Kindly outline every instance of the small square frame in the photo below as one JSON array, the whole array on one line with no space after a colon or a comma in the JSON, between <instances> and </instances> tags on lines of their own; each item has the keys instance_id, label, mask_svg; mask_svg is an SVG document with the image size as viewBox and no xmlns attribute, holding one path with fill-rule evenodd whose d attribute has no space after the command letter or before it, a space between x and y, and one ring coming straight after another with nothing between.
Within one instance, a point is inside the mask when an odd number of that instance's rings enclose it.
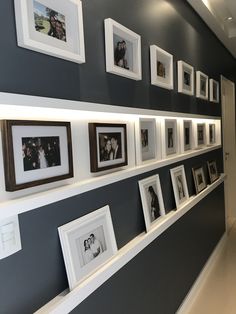
<instances>
[{"instance_id":1,"label":"small square frame","mask_svg":"<svg viewBox=\"0 0 236 314\"><path fill-rule=\"evenodd\" d=\"M217 169L217 165L215 160L210 160L212 161L207 161L207 165L210 181L211 184L217 180L219 178L219 174Z\"/></svg>"},{"instance_id":2,"label":"small square frame","mask_svg":"<svg viewBox=\"0 0 236 314\"><path fill-rule=\"evenodd\" d=\"M142 79L141 58L141 36L127 28L110 18L104 20L105 30L105 39L106 61L106 71L110 73L114 74L138 81ZM120 52L121 48L125 51Z\"/></svg>"},{"instance_id":3,"label":"small square frame","mask_svg":"<svg viewBox=\"0 0 236 314\"><path fill-rule=\"evenodd\" d=\"M154 85L171 90L173 89L173 55L172 55L159 47L155 45L151 45L150 48L150 56L151 78L151 84Z\"/></svg>"},{"instance_id":4,"label":"small square frame","mask_svg":"<svg viewBox=\"0 0 236 314\"><path fill-rule=\"evenodd\" d=\"M208 76L200 71L197 71L196 74L196 97L206 100L208 100L208 88L209 84L208 80Z\"/></svg>"},{"instance_id":5,"label":"small square frame","mask_svg":"<svg viewBox=\"0 0 236 314\"><path fill-rule=\"evenodd\" d=\"M174 194L176 205L177 209L186 202L189 198L189 196L187 184L185 173L184 165L183 165L170 169L170 171L172 183Z\"/></svg>"},{"instance_id":6,"label":"small square frame","mask_svg":"<svg viewBox=\"0 0 236 314\"><path fill-rule=\"evenodd\" d=\"M72 290L92 274L110 259L117 252L117 248L110 211L109 206L105 206L77 219L59 227L58 228L59 235L64 259L70 290ZM95 241L92 243L91 237Z\"/></svg>"},{"instance_id":7,"label":"small square frame","mask_svg":"<svg viewBox=\"0 0 236 314\"><path fill-rule=\"evenodd\" d=\"M210 101L215 103L219 103L219 82L213 79L210 79Z\"/></svg>"},{"instance_id":8,"label":"small square frame","mask_svg":"<svg viewBox=\"0 0 236 314\"><path fill-rule=\"evenodd\" d=\"M162 193L160 182L160 179L158 174L155 175L139 181L139 187L141 198L146 228L147 232L154 226L155 226L161 217L165 215L165 211Z\"/></svg>"},{"instance_id":9,"label":"small square frame","mask_svg":"<svg viewBox=\"0 0 236 314\"><path fill-rule=\"evenodd\" d=\"M204 171L204 170L202 166L197 166L192 168L192 171L194 182L196 193L197 194L199 193L207 187Z\"/></svg>"},{"instance_id":10,"label":"small square frame","mask_svg":"<svg viewBox=\"0 0 236 314\"><path fill-rule=\"evenodd\" d=\"M177 65L178 67L178 92L183 93L189 95L194 95L194 68L190 65L183 61L178 61Z\"/></svg>"},{"instance_id":11,"label":"small square frame","mask_svg":"<svg viewBox=\"0 0 236 314\"><path fill-rule=\"evenodd\" d=\"M18 45L21 47L70 61L77 63L85 63L84 39L82 5L81 0L66 0L68 1L60 0L55 1L53 0L14 0L15 6L15 12L17 36ZM49 9L53 12L59 14L64 17L64 34L65 32L64 39L60 37L56 38L56 28L52 28L55 30L51 34L41 32L41 28L45 29L48 25L45 28L42 23L51 23L48 18L47 22L45 18L39 25L36 22L36 11L41 9L46 19L47 9ZM60 22L59 18L56 19Z\"/></svg>"},{"instance_id":12,"label":"small square frame","mask_svg":"<svg viewBox=\"0 0 236 314\"><path fill-rule=\"evenodd\" d=\"M127 165L128 156L127 149L127 143L126 124L106 123L89 123L89 135L90 157L90 166L91 172L97 172L114 168L118 168ZM117 146L114 148L111 146Z\"/></svg>"}]
</instances>

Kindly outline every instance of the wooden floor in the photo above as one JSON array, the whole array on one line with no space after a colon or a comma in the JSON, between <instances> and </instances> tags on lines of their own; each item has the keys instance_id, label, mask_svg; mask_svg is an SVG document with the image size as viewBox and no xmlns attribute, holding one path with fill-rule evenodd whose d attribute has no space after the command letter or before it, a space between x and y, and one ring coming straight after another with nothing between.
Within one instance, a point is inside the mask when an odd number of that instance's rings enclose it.
<instances>
[{"instance_id":1,"label":"wooden floor","mask_svg":"<svg viewBox=\"0 0 236 314\"><path fill-rule=\"evenodd\" d=\"M234 225L229 234L226 243L225 247L214 268L210 274L203 288L196 299L191 308L186 314L236 314L236 225Z\"/></svg>"}]
</instances>

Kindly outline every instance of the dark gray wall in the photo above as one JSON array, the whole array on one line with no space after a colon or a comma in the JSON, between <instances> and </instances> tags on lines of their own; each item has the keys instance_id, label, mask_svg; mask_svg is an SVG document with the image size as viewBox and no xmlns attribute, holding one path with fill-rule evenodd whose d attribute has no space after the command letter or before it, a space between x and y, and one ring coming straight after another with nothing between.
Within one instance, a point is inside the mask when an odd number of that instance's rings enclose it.
<instances>
[{"instance_id":1,"label":"dark gray wall","mask_svg":"<svg viewBox=\"0 0 236 314\"><path fill-rule=\"evenodd\" d=\"M232 70L235 66L235 61L185 1L143 0L128 0L124 1L96 0L83 1L86 57L86 64L79 65L21 48L17 47L14 14L13 0L2 0L0 4L0 11L2 28L0 59L0 91L104 103L125 106L215 115L220 115L220 104L215 104L177 93L176 76L176 60L183 60L219 81L219 74L232 75ZM169 166L135 177L20 215L20 222L23 250L5 259L0 261L0 279L5 284L0 286L0 313L8 314L17 313L31 313L65 289L68 285L57 232L57 227L96 209L106 204L110 205L117 243L120 248L145 229L137 181L156 173L160 174L166 210L172 210L175 206L170 178L169 169L179 164ZM82 314L95 312L101 314L126 313L174 313L218 241L224 231L224 206L223 185L221 185L157 239L81 304L74 312ZM142 43L143 80L138 82L107 73L105 71L103 20L110 17L141 35ZM149 44L156 44L174 55L175 67L175 88L172 92L150 85ZM202 163L206 169L206 160L215 159L222 172L222 149L218 150L184 161L190 194L194 193L191 167Z\"/></svg>"}]
</instances>

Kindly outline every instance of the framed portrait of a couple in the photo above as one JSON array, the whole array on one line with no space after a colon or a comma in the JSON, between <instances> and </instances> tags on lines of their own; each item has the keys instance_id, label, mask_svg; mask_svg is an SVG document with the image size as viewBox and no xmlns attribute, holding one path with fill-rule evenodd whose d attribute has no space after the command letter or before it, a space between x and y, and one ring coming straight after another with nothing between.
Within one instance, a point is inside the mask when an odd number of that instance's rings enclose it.
<instances>
[{"instance_id":1,"label":"framed portrait of a couple","mask_svg":"<svg viewBox=\"0 0 236 314\"><path fill-rule=\"evenodd\" d=\"M2 134L3 150L6 191L14 191L68 178L73 177L72 146L71 139L71 128L69 122L62 122L10 120L2 120Z\"/></svg>"},{"instance_id":2,"label":"framed portrait of a couple","mask_svg":"<svg viewBox=\"0 0 236 314\"><path fill-rule=\"evenodd\" d=\"M210 101L216 103L220 102L219 101L219 82L215 81L217 80L211 79L210 80Z\"/></svg>"},{"instance_id":3,"label":"framed portrait of a couple","mask_svg":"<svg viewBox=\"0 0 236 314\"><path fill-rule=\"evenodd\" d=\"M194 68L190 65L183 61L178 61L177 66L178 64L178 92L183 93L189 95L194 95Z\"/></svg>"},{"instance_id":4,"label":"framed portrait of a couple","mask_svg":"<svg viewBox=\"0 0 236 314\"><path fill-rule=\"evenodd\" d=\"M217 169L217 165L215 160L210 160L212 161L207 161L208 173L209 173L210 183L212 183L218 179L219 178L219 174Z\"/></svg>"},{"instance_id":5,"label":"framed portrait of a couple","mask_svg":"<svg viewBox=\"0 0 236 314\"><path fill-rule=\"evenodd\" d=\"M208 100L208 87L209 85L208 80L208 76L200 71L197 71L196 74L196 97L206 100Z\"/></svg>"},{"instance_id":6,"label":"framed portrait of a couple","mask_svg":"<svg viewBox=\"0 0 236 314\"><path fill-rule=\"evenodd\" d=\"M110 259L117 251L117 248L109 206L107 205L88 214L66 224L58 228L59 235L64 259L69 285L70 290L74 289L74 288L87 278Z\"/></svg>"},{"instance_id":7,"label":"framed portrait of a couple","mask_svg":"<svg viewBox=\"0 0 236 314\"><path fill-rule=\"evenodd\" d=\"M162 193L159 176L158 174L153 176L152 176L139 181L139 186L144 216L145 220L146 230L149 231L156 223L159 219L160 218L165 215L165 211Z\"/></svg>"},{"instance_id":8,"label":"framed portrait of a couple","mask_svg":"<svg viewBox=\"0 0 236 314\"><path fill-rule=\"evenodd\" d=\"M131 79L136 80L142 80L141 59L141 36L110 18L104 20L105 32L105 39L106 61L106 71L110 73L118 75Z\"/></svg>"},{"instance_id":9,"label":"framed portrait of a couple","mask_svg":"<svg viewBox=\"0 0 236 314\"><path fill-rule=\"evenodd\" d=\"M206 188L207 185L206 182L204 171L202 166L192 167L192 172L194 180L195 187L196 193L197 194L199 193Z\"/></svg>"},{"instance_id":10,"label":"framed portrait of a couple","mask_svg":"<svg viewBox=\"0 0 236 314\"><path fill-rule=\"evenodd\" d=\"M126 124L95 123L89 123L89 135L90 157L90 166L91 172L97 172L114 168L121 167L127 165L128 154L127 153L127 143Z\"/></svg>"},{"instance_id":11,"label":"framed portrait of a couple","mask_svg":"<svg viewBox=\"0 0 236 314\"><path fill-rule=\"evenodd\" d=\"M85 63L84 39L82 5L80 0L56 0L14 0L15 6L15 12L17 36L18 45L21 47L78 63Z\"/></svg>"},{"instance_id":12,"label":"framed portrait of a couple","mask_svg":"<svg viewBox=\"0 0 236 314\"><path fill-rule=\"evenodd\" d=\"M170 169L172 183L174 194L176 205L177 209L184 203L189 199L189 196L187 184L184 167L185 166L181 165L172 169Z\"/></svg>"},{"instance_id":13,"label":"framed portrait of a couple","mask_svg":"<svg viewBox=\"0 0 236 314\"><path fill-rule=\"evenodd\" d=\"M150 48L150 54L151 76L151 84L154 85L164 88L169 89L173 89L173 56L159 47L155 45L151 45Z\"/></svg>"}]
</instances>

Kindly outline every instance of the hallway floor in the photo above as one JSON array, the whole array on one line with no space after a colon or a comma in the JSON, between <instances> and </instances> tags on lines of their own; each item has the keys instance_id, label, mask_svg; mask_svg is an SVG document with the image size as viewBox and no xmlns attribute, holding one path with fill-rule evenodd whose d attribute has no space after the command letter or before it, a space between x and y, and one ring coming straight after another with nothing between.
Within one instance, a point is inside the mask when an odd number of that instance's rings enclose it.
<instances>
[{"instance_id":1,"label":"hallway floor","mask_svg":"<svg viewBox=\"0 0 236 314\"><path fill-rule=\"evenodd\" d=\"M203 288L199 294L196 300L193 304L188 314L236 314L236 227L235 223L228 236L225 247L215 267L206 282Z\"/></svg>"}]
</instances>

